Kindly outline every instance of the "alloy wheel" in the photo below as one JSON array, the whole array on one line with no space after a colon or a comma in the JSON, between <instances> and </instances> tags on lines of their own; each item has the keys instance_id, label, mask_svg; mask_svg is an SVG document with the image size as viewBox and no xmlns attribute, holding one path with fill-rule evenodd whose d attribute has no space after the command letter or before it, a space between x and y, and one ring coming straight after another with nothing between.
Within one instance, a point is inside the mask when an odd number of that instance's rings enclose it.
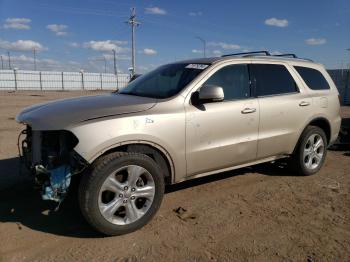
<instances>
[{"instance_id":1,"label":"alloy wheel","mask_svg":"<svg viewBox=\"0 0 350 262\"><path fill-rule=\"evenodd\" d=\"M311 134L307 140L307 141L304 148L303 155L303 162L306 168L310 169L310 170L318 168L322 162L325 150L325 144L321 135L317 134Z\"/></svg>"},{"instance_id":2,"label":"alloy wheel","mask_svg":"<svg viewBox=\"0 0 350 262\"><path fill-rule=\"evenodd\" d=\"M127 165L110 174L103 183L99 192L98 204L101 215L109 222L118 225L126 225L134 222L138 220L147 213L148 209L151 207L155 194L155 184L152 175L143 167L136 165Z\"/></svg>"}]
</instances>

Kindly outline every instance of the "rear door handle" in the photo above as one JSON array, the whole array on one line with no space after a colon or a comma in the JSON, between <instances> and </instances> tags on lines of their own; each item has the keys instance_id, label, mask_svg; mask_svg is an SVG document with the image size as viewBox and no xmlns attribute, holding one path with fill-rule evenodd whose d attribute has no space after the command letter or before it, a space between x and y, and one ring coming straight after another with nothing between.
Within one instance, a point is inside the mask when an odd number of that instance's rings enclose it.
<instances>
[{"instance_id":1,"label":"rear door handle","mask_svg":"<svg viewBox=\"0 0 350 262\"><path fill-rule=\"evenodd\" d=\"M303 101L299 103L299 106L309 106L310 104L310 102L304 101Z\"/></svg>"},{"instance_id":2,"label":"rear door handle","mask_svg":"<svg viewBox=\"0 0 350 262\"><path fill-rule=\"evenodd\" d=\"M256 108L246 108L242 110L241 113L243 114L247 114L256 112Z\"/></svg>"}]
</instances>

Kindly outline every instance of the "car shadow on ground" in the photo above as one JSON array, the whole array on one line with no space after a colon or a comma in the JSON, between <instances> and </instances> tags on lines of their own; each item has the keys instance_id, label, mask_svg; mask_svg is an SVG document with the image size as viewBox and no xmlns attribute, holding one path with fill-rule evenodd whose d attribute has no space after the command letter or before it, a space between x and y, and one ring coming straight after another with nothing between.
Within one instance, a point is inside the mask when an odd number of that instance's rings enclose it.
<instances>
[{"instance_id":1,"label":"car shadow on ground","mask_svg":"<svg viewBox=\"0 0 350 262\"><path fill-rule=\"evenodd\" d=\"M253 166L237 169L230 171L220 173L198 178L193 179L172 185L166 186L166 193L169 193L201 185L230 178L235 176L242 175L249 173L258 173L262 175L273 176L295 176L296 173L287 168L287 160L280 160L273 162L269 163L265 163Z\"/></svg>"},{"instance_id":2,"label":"car shadow on ground","mask_svg":"<svg viewBox=\"0 0 350 262\"><path fill-rule=\"evenodd\" d=\"M4 223L9 222L17 223L18 230L23 230L23 226L37 231L66 236L81 238L93 238L104 237L96 232L87 224L79 210L79 206L77 200L77 189L79 181L77 179L72 182L72 190L60 207L59 211L54 211L57 203L49 201L42 201L38 189L35 189L28 173L28 179L21 179L21 183L1 191L0 192L0 222ZM166 193L170 193L192 187L241 175L252 172L256 172L267 175L289 175L284 172L280 169L285 167L268 164L252 167L244 168L187 181L174 185L166 186ZM0 160L0 170L7 172L7 175L11 175L11 171L15 176L18 171L19 159L17 158Z\"/></svg>"},{"instance_id":3,"label":"car shadow on ground","mask_svg":"<svg viewBox=\"0 0 350 262\"><path fill-rule=\"evenodd\" d=\"M28 172L23 171L20 181L16 184L10 187L0 191L0 223L12 222L17 224L18 230L23 230L23 226L34 230L59 235L81 238L88 238L101 237L101 235L95 232L85 221L79 210L77 199L76 185L77 181L72 182L73 187L72 194L68 195L58 211L53 211L57 207L57 203L50 201L43 201L38 190L34 186L34 184ZM4 159L0 160L0 170L7 172L6 176L10 177L11 175L16 176L19 170L18 166L20 162L18 158ZM5 173L0 173L1 176Z\"/></svg>"},{"instance_id":4,"label":"car shadow on ground","mask_svg":"<svg viewBox=\"0 0 350 262\"><path fill-rule=\"evenodd\" d=\"M104 236L95 231L87 224L79 210L77 195L79 179L73 180L70 193L60 207L58 211L54 211L57 203L49 201L42 201L38 190L34 188L33 184L28 175L28 179L24 179L21 183L1 191L0 192L0 223L12 222L17 224L19 231L26 227L36 231L78 238L99 238ZM283 162L277 162L274 164L263 164L252 167L239 169L187 181L166 187L166 194L192 187L230 178L248 173L257 173L270 176L291 176L295 175L288 170ZM7 170L7 172L12 172L19 169L14 166L19 164L18 159L0 160L0 170Z\"/></svg>"}]
</instances>

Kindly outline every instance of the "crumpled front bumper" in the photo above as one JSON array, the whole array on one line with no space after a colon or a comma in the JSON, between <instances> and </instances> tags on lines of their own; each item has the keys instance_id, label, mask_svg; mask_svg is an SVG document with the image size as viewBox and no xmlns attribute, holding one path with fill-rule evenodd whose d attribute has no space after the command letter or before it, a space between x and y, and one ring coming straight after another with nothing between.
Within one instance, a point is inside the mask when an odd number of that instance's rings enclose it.
<instances>
[{"instance_id":1,"label":"crumpled front bumper","mask_svg":"<svg viewBox=\"0 0 350 262\"><path fill-rule=\"evenodd\" d=\"M22 161L25 165L32 173L36 184L41 190L43 200L52 200L57 202L61 202L64 199L68 192L72 176L81 172L85 169L88 164L80 155L76 153L73 149L77 142L73 135L67 131L33 131L28 125L25 130L21 132L18 142L19 146L19 151ZM24 135L25 137L20 138Z\"/></svg>"}]
</instances>

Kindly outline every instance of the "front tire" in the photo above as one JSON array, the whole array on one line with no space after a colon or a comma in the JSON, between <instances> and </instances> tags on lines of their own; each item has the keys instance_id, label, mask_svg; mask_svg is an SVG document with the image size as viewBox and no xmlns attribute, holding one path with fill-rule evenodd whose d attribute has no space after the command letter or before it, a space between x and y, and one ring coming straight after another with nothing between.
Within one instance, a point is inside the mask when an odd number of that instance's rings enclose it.
<instances>
[{"instance_id":1,"label":"front tire","mask_svg":"<svg viewBox=\"0 0 350 262\"><path fill-rule=\"evenodd\" d=\"M132 232L142 227L150 221L160 207L164 192L164 178L158 165L149 157L145 155L136 153L130 153L118 152L107 155L96 161L92 166L88 172L83 175L80 185L79 192L79 202L82 213L91 226L100 232L106 235L120 235Z\"/></svg>"},{"instance_id":2,"label":"front tire","mask_svg":"<svg viewBox=\"0 0 350 262\"><path fill-rule=\"evenodd\" d=\"M314 126L308 126L303 132L301 136L297 147L292 158L292 164L294 169L298 174L306 176L315 174L320 170L324 163L326 157L327 151L327 139L325 133L321 128Z\"/></svg>"}]
</instances>

